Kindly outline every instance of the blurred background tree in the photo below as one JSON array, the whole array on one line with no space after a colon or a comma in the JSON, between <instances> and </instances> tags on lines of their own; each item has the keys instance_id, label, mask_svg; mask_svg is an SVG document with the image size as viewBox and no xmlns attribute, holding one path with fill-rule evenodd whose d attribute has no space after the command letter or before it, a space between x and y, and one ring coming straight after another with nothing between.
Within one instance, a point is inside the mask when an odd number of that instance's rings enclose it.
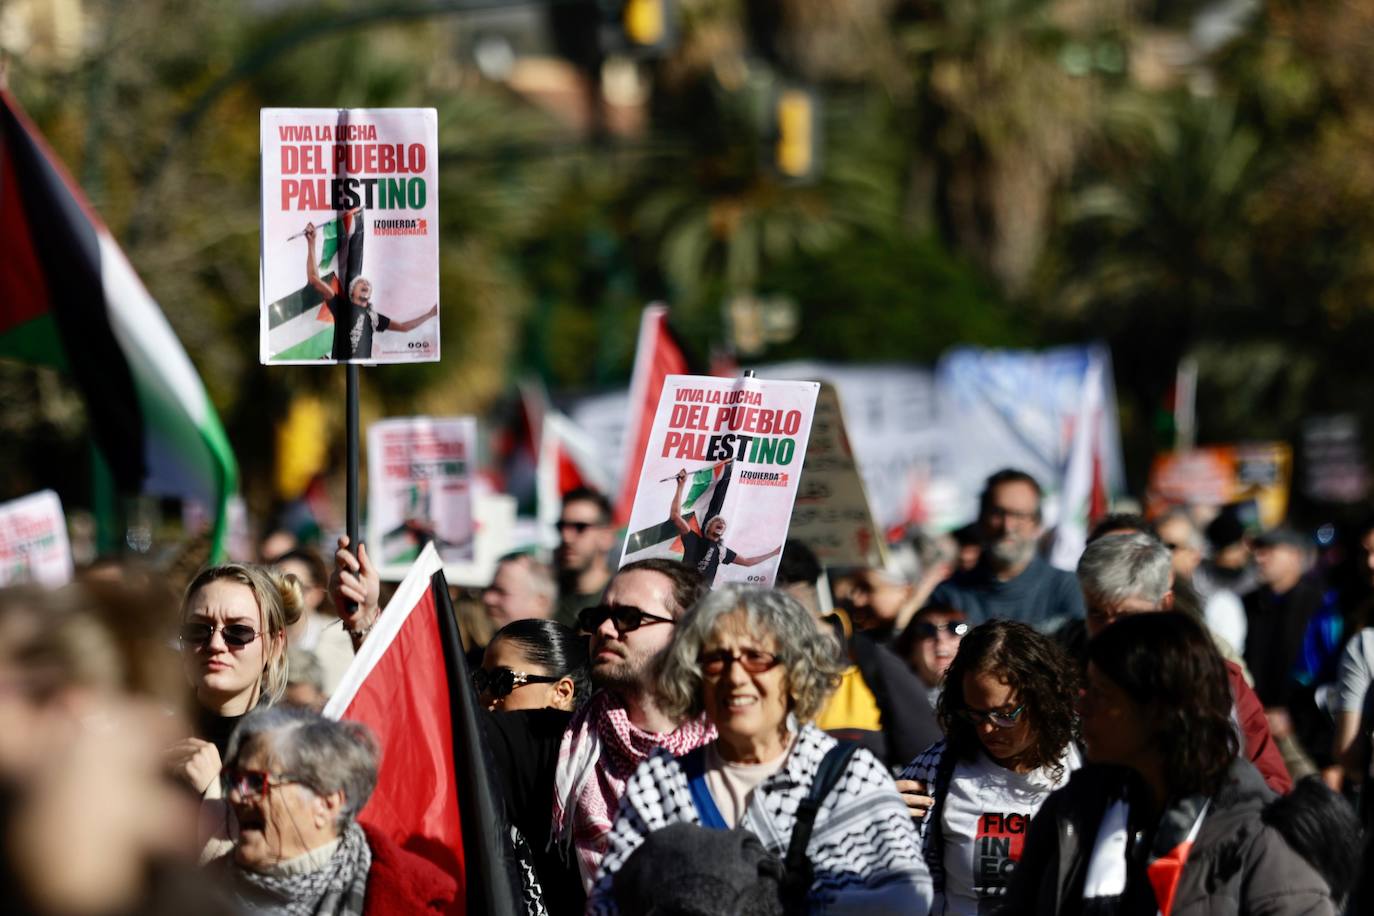
<instances>
[{"instance_id":1,"label":"blurred background tree","mask_svg":"<svg viewBox=\"0 0 1374 916\"><path fill-rule=\"evenodd\" d=\"M90 196L179 332L228 425L255 508L270 504L273 430L296 392L341 402L342 372L257 366L258 109L265 106L435 106L439 111L443 363L365 373L366 414L489 412L511 397L515 378L533 373L557 392L625 383L641 305L657 297L673 304L675 327L699 353L732 347L742 359L934 360L952 344L1031 346L1104 338L1112 345L1131 482L1139 487L1152 452L1173 442L1155 419L1183 356L1199 361L1199 424L1204 440L1295 436L1305 414L1352 409L1374 430L1374 408L1359 349L1374 327L1374 101L1374 7L1345 0L1222 2L1095 0L682 0L667 4L673 39L652 55L598 45L612 2L577 0L525 4L276 0L221 5L199 0L11 0L0 11L8 83ZM83 466L80 408L56 379L1 365L0 461L28 466L34 441L60 459L5 484L10 496ZM801 180L779 168L779 92L802 91L814 145ZM763 314L776 332L756 340L743 330Z\"/></svg>"}]
</instances>

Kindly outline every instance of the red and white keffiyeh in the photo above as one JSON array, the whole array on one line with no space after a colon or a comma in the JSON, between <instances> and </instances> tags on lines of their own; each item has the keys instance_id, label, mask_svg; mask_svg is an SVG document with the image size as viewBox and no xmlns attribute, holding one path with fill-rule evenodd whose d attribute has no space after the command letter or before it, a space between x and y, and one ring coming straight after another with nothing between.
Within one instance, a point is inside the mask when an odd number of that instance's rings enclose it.
<instances>
[{"instance_id":1,"label":"red and white keffiyeh","mask_svg":"<svg viewBox=\"0 0 1374 916\"><path fill-rule=\"evenodd\" d=\"M636 768L659 746L678 756L716 739L715 729L703 717L685 722L671 733L649 733L631 724L624 699L615 691L601 690L573 717L563 737L556 770L553 821L553 833L560 843L572 842L585 887L590 888L606 848L608 836L628 780Z\"/></svg>"}]
</instances>

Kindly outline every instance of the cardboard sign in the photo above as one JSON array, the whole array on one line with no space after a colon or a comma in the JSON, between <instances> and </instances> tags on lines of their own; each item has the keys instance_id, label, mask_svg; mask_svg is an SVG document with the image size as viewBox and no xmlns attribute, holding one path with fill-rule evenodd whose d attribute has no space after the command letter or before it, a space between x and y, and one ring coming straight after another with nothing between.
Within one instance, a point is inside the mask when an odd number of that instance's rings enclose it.
<instances>
[{"instance_id":1,"label":"cardboard sign","mask_svg":"<svg viewBox=\"0 0 1374 916\"><path fill-rule=\"evenodd\" d=\"M815 383L668 375L654 418L631 513L621 565L650 556L678 558L698 568L713 586L737 581L771 587L788 529L806 454L819 385Z\"/></svg>"},{"instance_id":2,"label":"cardboard sign","mask_svg":"<svg viewBox=\"0 0 1374 916\"><path fill-rule=\"evenodd\" d=\"M1292 450L1286 443L1272 442L1207 447L1181 452L1163 453L1157 456L1151 470L1147 498L1147 513L1153 516L1172 506L1218 506L1253 499L1259 507L1260 525L1266 529L1280 525L1286 517L1292 465Z\"/></svg>"},{"instance_id":3,"label":"cardboard sign","mask_svg":"<svg viewBox=\"0 0 1374 916\"><path fill-rule=\"evenodd\" d=\"M50 490L44 490L0 505L0 586L35 584L51 587L59 587L69 582L73 574L73 562L63 509L58 495Z\"/></svg>"},{"instance_id":4,"label":"cardboard sign","mask_svg":"<svg viewBox=\"0 0 1374 916\"><path fill-rule=\"evenodd\" d=\"M473 484L476 449L476 420L470 417L456 418L397 418L374 423L368 433L369 501L369 553L384 579L401 579L426 543L433 542L446 565L471 561L474 556Z\"/></svg>"},{"instance_id":5,"label":"cardboard sign","mask_svg":"<svg viewBox=\"0 0 1374 916\"><path fill-rule=\"evenodd\" d=\"M439 360L437 177L437 116L434 109L262 109L261 118L260 361L265 364L394 363Z\"/></svg>"},{"instance_id":6,"label":"cardboard sign","mask_svg":"<svg viewBox=\"0 0 1374 916\"><path fill-rule=\"evenodd\" d=\"M844 415L834 385L822 383L818 397L801 481L791 519L790 536L806 544L825 567L885 566L885 541L875 523L846 430Z\"/></svg>"}]
</instances>

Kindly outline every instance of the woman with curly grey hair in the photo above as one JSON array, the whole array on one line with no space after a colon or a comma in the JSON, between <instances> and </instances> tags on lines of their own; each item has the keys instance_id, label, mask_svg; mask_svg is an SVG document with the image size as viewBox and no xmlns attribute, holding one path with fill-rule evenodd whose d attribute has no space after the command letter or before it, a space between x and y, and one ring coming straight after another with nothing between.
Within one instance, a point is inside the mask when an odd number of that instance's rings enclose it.
<instances>
[{"instance_id":1,"label":"woman with curly grey hair","mask_svg":"<svg viewBox=\"0 0 1374 916\"><path fill-rule=\"evenodd\" d=\"M717 730L715 742L677 758L661 750L641 764L629 781L589 903L589 913L636 912L647 896L660 907L673 887L700 889L690 878L665 872L663 866L692 868L691 856L633 856L664 827L687 824L719 830L745 828L762 847L760 854L784 857L814 784L826 785L822 769L838 774L817 807L803 851L810 875L800 889L808 906L824 906L829 911L926 913L930 898L929 876L917 852L914 830L885 768L866 750L849 748L844 755L830 755L837 742L811 724L839 678L839 647L802 606L783 592L733 584L704 597L678 624L672 642L657 662L657 699L664 712L679 719L704 713ZM730 882L718 872L712 880L717 893ZM730 912L741 898L731 898L722 908Z\"/></svg>"}]
</instances>

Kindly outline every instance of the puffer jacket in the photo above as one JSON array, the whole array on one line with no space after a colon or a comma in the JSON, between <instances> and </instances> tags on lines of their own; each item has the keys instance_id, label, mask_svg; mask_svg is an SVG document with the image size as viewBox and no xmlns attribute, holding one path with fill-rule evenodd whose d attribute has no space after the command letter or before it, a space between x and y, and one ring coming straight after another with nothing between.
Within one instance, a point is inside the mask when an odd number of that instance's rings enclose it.
<instances>
[{"instance_id":1,"label":"puffer jacket","mask_svg":"<svg viewBox=\"0 0 1374 916\"><path fill-rule=\"evenodd\" d=\"M1332 916L1337 912L1324 879L1288 845L1279 832L1261 822L1261 811L1274 796L1252 764L1238 757L1232 764L1226 783L1216 796L1186 862L1176 890L1171 916ZM1123 785L1144 789L1132 772L1118 767L1090 765L1076 772L1065 787L1051 795L1033 820L1004 905L997 912L999 916L1075 914L1083 910L1082 892L1089 858L1109 800L1119 797Z\"/></svg>"}]
</instances>

